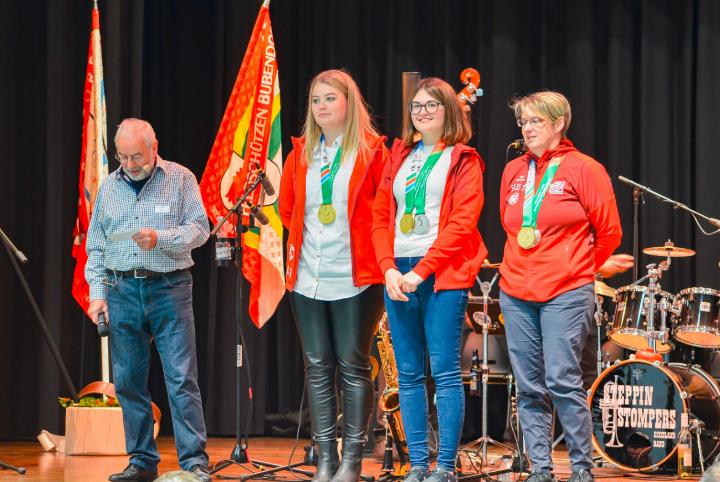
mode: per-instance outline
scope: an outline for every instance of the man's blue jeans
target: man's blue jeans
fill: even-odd
[[[528,452],[534,471],[548,472],[552,470],[551,445],[552,406],[554,405],[563,428],[573,471],[592,468],[591,415],[583,387],[580,363],[582,351],[591,325],[594,307],[594,283],[586,285],[562,294],[546,302],[532,302],[519,299],[500,291],[500,302],[503,315],[510,358],[517,385],[520,422],[526,439]]]
[[[110,342],[115,389],[123,412],[126,447],[131,462],[149,470],[155,470],[160,458],[153,436],[153,422],[148,385],[151,351],[151,341],[155,344],[161,359],[172,416],[175,439],[180,467],[186,470],[197,464],[207,464],[206,433],[200,393],[197,382],[195,331],[192,304],[192,275],[186,270],[157,278],[141,279],[127,277],[111,279],[114,285],[109,288],[107,298],[109,313]]]
[[[461,336],[467,302],[467,290],[450,290],[434,291],[435,278],[433,274],[419,285],[415,292],[407,294],[409,302],[392,301],[385,292],[386,305],[397,364],[401,411],[412,467],[428,467],[429,461],[427,438],[428,424],[428,406],[426,386],[426,361],[429,355],[431,372],[435,382],[439,435],[438,466],[453,471],[462,428],[464,413],[464,393],[460,368]],[[396,264],[402,274],[409,272],[422,258],[396,258]]]

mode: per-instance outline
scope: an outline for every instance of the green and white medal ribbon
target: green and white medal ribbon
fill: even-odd
[[[412,169],[406,180],[405,187],[405,209],[400,221],[400,229],[402,233],[407,234],[413,232],[417,234],[426,234],[429,230],[429,221],[425,214],[426,190],[427,179],[430,173],[438,161],[445,146],[441,143],[437,143],[423,164],[419,171]],[[422,154],[423,144],[420,140],[414,151],[413,156],[417,156],[414,160],[419,159]]]
[[[541,205],[562,159],[561,157],[552,159],[545,172],[537,191],[535,191],[536,166],[536,162],[533,158],[530,161],[524,193],[522,226],[517,235],[517,240],[520,247],[524,249],[530,249],[538,245],[541,238],[541,234],[537,227],[537,218],[539,211]]]
[[[341,163],[342,153],[342,147],[338,148],[334,160],[330,164],[326,151],[324,138],[324,134],[320,139],[321,157],[323,162],[320,173],[322,196],[322,203],[318,211],[318,219],[323,224],[330,224],[336,220],[336,211],[332,204],[332,196],[333,184]]]

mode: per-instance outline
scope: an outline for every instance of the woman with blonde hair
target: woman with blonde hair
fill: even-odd
[[[286,284],[302,344],[313,428],[313,437],[319,448],[318,468],[313,481],[356,482],[360,476],[362,456],[373,399],[369,352],[376,325],[383,311],[382,278],[370,240],[372,208],[388,153],[383,138],[375,130],[360,91],[350,75],[340,70],[328,70],[317,75],[310,84],[306,121],[302,137],[292,139],[293,148],[286,160],[280,186],[279,210],[282,221],[288,230]],[[338,461],[336,432],[337,404],[335,380],[339,368],[343,397],[343,439],[342,462]]]
[[[520,418],[533,471],[527,482],[550,482],[556,480],[552,474],[551,443],[552,408],[554,404],[563,428],[571,462],[572,474],[568,482],[589,482],[593,480],[592,472],[591,417],[582,383],[581,354],[593,320],[595,275],[620,243],[621,227],[613,189],[607,172],[599,162],[579,152],[567,137],[571,119],[571,107],[565,95],[545,90],[512,100],[511,105],[528,151],[506,165],[500,191],[501,220],[507,236],[500,272],[500,303],[503,314],[510,358],[517,383]]]
[[[441,79],[427,78],[419,81],[409,103],[407,126],[402,139],[396,140],[391,151],[391,162],[386,167],[374,206],[372,240],[380,267],[384,275],[386,304],[397,364],[401,412],[408,446],[411,469],[405,477],[406,482],[451,482],[457,480],[454,472],[464,413],[464,395],[460,368],[461,336],[468,294],[487,252],[477,226],[484,200],[482,174],[484,165],[476,150],[465,145],[471,137],[470,124],[452,88]],[[428,409],[425,362],[428,355],[436,388],[439,440],[437,467],[430,473],[427,437]]]

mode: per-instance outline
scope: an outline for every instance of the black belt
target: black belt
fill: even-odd
[[[146,279],[159,278],[165,276],[170,276],[181,273],[188,270],[186,269],[182,269],[164,273],[160,272],[153,271],[142,268],[137,268],[132,270],[126,271],[112,270],[113,274],[117,277],[122,278],[129,278]]]

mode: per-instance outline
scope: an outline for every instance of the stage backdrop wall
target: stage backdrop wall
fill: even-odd
[[[717,140],[720,74],[720,3],[714,0],[410,1],[272,0],[271,9],[281,79],[284,152],[289,150],[289,136],[299,133],[306,105],[307,83],[317,71],[344,67],[358,80],[382,132],[394,138],[400,127],[400,73],[407,70],[443,77],[459,88],[458,76],[469,65],[480,70],[485,93],[472,113],[476,136],[472,141],[486,161],[485,183],[486,203],[480,225],[493,261],[501,260],[504,237],[498,222],[498,187],[507,144],[520,135],[506,104],[512,95],[547,88],[565,92],[573,105],[573,120],[569,135],[579,148],[602,162],[614,180],[620,173],[719,218]],[[23,268],[77,387],[98,378],[98,337],[69,294],[74,261],[70,255],[76,211],[83,87],[90,21],[91,1],[39,0],[31,2],[4,2],[0,19],[0,163],[5,179],[0,194],[0,225],[31,260]],[[124,116],[142,117],[154,123],[164,158],[179,161],[201,176],[261,1],[257,0],[99,1],[111,156],[114,128]],[[11,265],[3,251],[0,266],[0,438],[30,438],[43,427],[61,433],[63,416],[54,398],[67,393]],[[210,434],[233,434],[235,425],[234,313],[233,273],[214,267],[209,246],[195,250],[194,291],[201,387]],[[261,330],[245,326],[256,399],[250,432],[262,434],[265,414],[298,408],[303,381],[299,345],[286,301],[282,303],[275,318]],[[667,239],[698,251],[697,257],[675,261],[662,286],[673,292],[692,285],[720,288],[720,238],[704,238],[686,214],[647,196],[641,208],[641,246],[660,245]],[[631,252],[631,189],[614,181],[625,232],[621,252]],[[151,391],[169,416],[157,358],[151,379]],[[164,417],[163,432],[171,432],[168,416]],[[627,284],[628,275],[611,284]],[[642,256],[641,266],[653,260]]]

